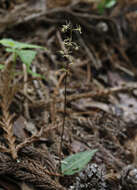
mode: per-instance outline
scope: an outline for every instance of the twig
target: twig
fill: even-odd
[[[92,52],[91,52],[82,38],[79,34],[77,34],[79,41],[81,45],[85,50],[92,63],[96,69],[99,69],[101,66],[100,62],[97,61],[94,57]]]
[[[21,149],[27,145],[31,144],[31,143],[36,141],[39,140],[43,133],[43,130],[44,132],[44,133],[48,133],[48,132],[53,130],[57,128],[57,126],[53,126],[55,127],[50,127],[45,130],[44,129],[44,127],[42,127],[40,131],[36,134],[32,135],[30,138],[26,138],[25,141],[16,146],[17,153],[20,149]]]
[[[135,83],[129,83],[123,86],[117,87],[113,87],[108,89],[104,89],[99,91],[92,92],[88,92],[79,94],[75,94],[73,95],[67,96],[67,102],[76,101],[74,100],[85,98],[93,98],[99,96],[105,95],[106,96],[111,95],[109,94],[125,91],[131,91],[135,89],[137,89],[137,84]],[[40,101],[36,102],[35,100],[35,103],[32,104],[31,102],[30,106],[29,104],[30,108],[34,108],[38,106],[43,107],[44,107],[48,108],[50,104],[50,102]],[[64,99],[62,98],[58,98],[56,102],[56,103],[60,103],[64,101]]]
[[[26,94],[27,96],[28,83],[26,82],[28,79],[27,69],[25,64],[23,64],[24,78],[24,94]],[[28,104],[28,99],[26,99],[24,103],[24,105],[25,115],[27,119],[30,119],[29,109]]]
[[[37,80],[33,80],[33,83],[38,95],[40,98],[41,99],[42,99],[43,101],[44,97],[40,89],[39,84]],[[32,67],[32,70],[35,74],[36,72],[36,68],[34,64]]]

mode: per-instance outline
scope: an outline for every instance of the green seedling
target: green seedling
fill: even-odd
[[[63,160],[61,162],[61,171],[63,175],[72,175],[81,171],[88,163],[92,158],[97,151],[97,149],[94,149],[94,150],[82,152],[69,156]]]
[[[31,67],[32,62],[34,59],[37,53],[36,49],[39,49],[49,51],[46,48],[36,45],[24,43],[12,40],[13,39],[1,39],[0,42],[0,44],[4,46],[5,47],[7,52],[11,52],[12,54],[12,58],[15,65],[16,65],[17,59],[18,56],[22,62],[22,63],[26,65],[27,71],[28,73],[35,77],[42,77],[41,75],[36,73],[32,71],[30,67]],[[0,64],[0,69],[3,69],[4,67],[4,65]]]

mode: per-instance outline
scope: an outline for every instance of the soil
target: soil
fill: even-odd
[[[52,190],[89,190],[137,190],[137,184],[137,82],[137,44],[137,16],[136,12],[137,6],[137,1],[120,1],[111,8],[107,9],[100,15],[97,2],[85,0],[81,1],[72,0],[60,1],[32,0],[28,1],[24,0],[18,0],[8,1],[4,0],[0,2],[0,38],[9,38],[18,41],[47,47],[48,51],[42,50],[38,50],[36,57],[31,66],[32,71],[38,73],[44,77],[35,77],[30,75],[19,59],[17,60],[16,69],[19,74],[10,80],[9,67],[0,73],[1,80],[0,89],[1,102],[0,117],[0,190],[31,190],[35,189]],[[80,172],[70,176],[63,176],[60,171],[60,160],[72,154],[94,149],[98,150],[86,167]],[[75,30],[72,34],[73,45],[80,48],[76,51],[73,47],[69,53],[69,57],[61,56],[60,51],[68,53],[67,45],[64,45],[65,40],[70,37],[70,31],[63,34],[62,29],[66,26],[70,26],[71,30]],[[12,62],[11,54],[1,46],[0,59],[0,64],[10,65]],[[9,128],[5,129],[2,124],[5,122],[5,117],[7,117]],[[4,101],[8,102],[5,108]],[[81,34],[76,29],[81,29]],[[13,155],[14,150],[18,155]],[[17,85],[22,86],[17,89]]]

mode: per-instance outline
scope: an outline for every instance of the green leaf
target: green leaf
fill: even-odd
[[[116,3],[116,0],[109,0],[107,3],[106,1],[105,8],[109,8],[113,7]]]
[[[0,44],[4,45],[3,46],[12,48],[17,49],[40,49],[47,50],[47,49],[41,46],[31,44],[20,42],[10,39],[1,39],[0,42]]]
[[[30,66],[32,62],[35,57],[37,52],[32,50],[19,50],[17,51],[16,51],[18,56],[20,57],[21,61],[25,64]]]
[[[100,14],[103,14],[105,8],[111,8],[112,7],[116,4],[117,0],[103,0],[99,2],[98,5],[98,10]]]
[[[72,175],[82,170],[85,166],[91,159],[97,151],[97,149],[93,149],[95,150],[82,152],[75,154],[74,154],[70,156],[69,156],[62,161],[61,168],[62,174],[67,175]]]
[[[5,66],[1,64],[0,65],[0,70],[4,69]]]
[[[15,41],[14,41],[11,39],[2,39],[1,41],[0,39],[0,44],[1,44],[6,47],[11,47],[11,48],[15,47]]]

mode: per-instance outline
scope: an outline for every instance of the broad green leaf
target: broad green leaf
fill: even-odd
[[[3,46],[12,48],[17,49],[39,49],[48,50],[46,48],[36,45],[26,43],[20,42],[10,39],[1,39],[0,42],[0,44],[4,45]]]
[[[30,66],[32,62],[35,57],[37,52],[33,50],[19,50],[17,51],[16,51],[18,56],[20,57],[21,61],[25,64]]]
[[[85,166],[91,159],[97,151],[97,149],[94,149],[94,150],[82,152],[69,156],[63,160],[61,166],[61,170],[62,174],[67,175],[72,175],[82,170]]]
[[[1,64],[0,65],[0,70],[4,69],[5,66]]]

